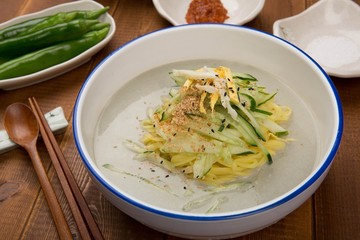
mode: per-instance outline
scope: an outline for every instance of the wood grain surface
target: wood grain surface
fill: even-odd
[[[99,226],[106,239],[159,239],[178,240],[179,238],[160,233],[143,225],[129,217],[116,208],[98,191],[88,175],[75,146],[71,124],[73,107],[79,90],[87,76],[98,63],[111,52],[130,40],[152,31],[172,26],[159,16],[150,0],[98,0],[102,5],[110,7],[110,13],[114,18],[117,25],[115,36],[106,47],[85,64],[67,73],[47,81],[32,86],[10,91],[0,90],[0,128],[3,128],[3,115],[7,106],[15,102],[27,103],[28,97],[35,96],[44,112],[61,105],[70,124],[64,133],[56,136],[58,142]],[[260,231],[237,239],[317,239],[321,240],[336,239],[360,239],[360,149],[357,145],[360,135],[360,78],[344,79],[331,77],[338,91],[343,105],[344,119],[344,132],[340,148],[328,175],[323,183],[313,196],[299,208],[277,223]],[[27,153],[19,148],[0,155],[0,239],[58,239],[58,235],[43,193]],[[264,8],[254,20],[245,25],[271,33],[274,21],[300,13],[317,1],[315,0],[266,0]],[[17,16],[41,10],[70,0],[0,0],[0,23]],[[40,140],[37,146],[48,175],[58,196],[66,218],[69,223],[74,239],[80,239],[77,228],[44,145]],[[356,0],[356,4],[360,4],[360,0]]]

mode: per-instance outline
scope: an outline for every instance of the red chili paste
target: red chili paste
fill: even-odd
[[[227,10],[224,7],[220,0],[192,0],[192,1],[189,6],[188,11],[186,15],[186,19],[187,23],[222,23],[228,18],[227,14]]]

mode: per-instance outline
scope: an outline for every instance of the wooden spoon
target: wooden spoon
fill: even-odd
[[[73,239],[68,225],[54,191],[43,166],[37,150],[36,144],[39,132],[39,125],[34,114],[27,105],[20,103],[15,103],[7,107],[4,117],[4,126],[11,140],[24,148],[30,156],[35,170],[42,188],[54,220],[60,239]]]

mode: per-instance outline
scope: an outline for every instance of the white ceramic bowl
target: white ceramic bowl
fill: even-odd
[[[125,213],[144,224],[159,231],[178,236],[200,238],[223,238],[243,235],[263,228],[276,222],[297,208],[313,194],[327,174],[340,143],[343,121],[341,104],[335,88],[330,79],[320,66],[298,48],[276,37],[256,30],[224,24],[195,24],[175,27],[154,32],[129,42],[115,51],[100,63],[88,77],[81,90],[76,101],[73,120],[74,136],[79,152],[93,180],[108,200]],[[198,68],[205,65],[210,66],[226,65],[237,71],[243,71],[258,77],[259,81],[269,89],[278,90],[277,101],[292,108],[294,113],[288,127],[290,136],[296,140],[289,143],[284,154],[275,155],[273,164],[264,166],[257,179],[234,190],[214,194],[204,191],[192,181],[184,179],[180,174],[170,174],[161,168],[133,159],[134,153],[123,146],[123,141],[127,139],[138,141],[142,133],[138,119],[145,119],[147,107],[155,107],[173,84],[167,73],[174,68]],[[206,212],[209,206],[189,209],[183,207],[196,199],[207,199],[206,204],[222,203],[214,211]]]
[[[234,24],[241,25],[246,23],[254,19],[261,11],[265,3],[265,0],[222,0],[223,5],[226,10],[227,8],[229,18],[225,20],[225,23],[230,24]],[[174,25],[181,25],[187,23],[185,17],[189,7],[191,0],[153,0],[154,5],[159,14],[167,20]]]
[[[110,23],[110,30],[106,37],[100,42],[77,56],[67,61],[37,72],[24,76],[4,80],[0,80],[0,89],[11,90],[35,84],[55,77],[71,70],[81,65],[90,60],[92,56],[102,49],[112,38],[115,32],[116,26],[114,20],[108,12],[99,18],[100,21]],[[103,8],[104,6],[94,1],[86,0],[81,0],[73,2],[61,4],[45,9],[41,11],[17,17],[0,24],[0,29],[34,18],[55,14],[59,12],[64,12],[78,10],[94,10]]]
[[[351,0],[320,0],[298,15],[283,19],[279,19],[274,23],[273,28],[274,35],[278,36],[286,40],[291,42],[305,51],[321,65],[329,75],[346,78],[360,77],[360,6]]]

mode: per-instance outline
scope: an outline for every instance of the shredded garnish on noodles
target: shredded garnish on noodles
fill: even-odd
[[[282,138],[289,132],[279,124],[289,119],[291,114],[291,108],[276,104],[274,100],[276,93],[267,93],[265,87],[258,85],[258,80],[250,74],[232,72],[229,68],[221,66],[216,68],[203,67],[197,70],[174,70],[169,74],[178,86],[169,91],[169,97],[163,99],[163,104],[148,113],[148,119],[144,119],[141,123],[146,132],[142,139],[142,145],[129,140],[125,144],[137,153],[136,159],[143,160],[149,160],[171,171],[179,171],[190,177],[215,185],[225,184],[234,181],[241,181],[241,177],[245,178],[255,173],[266,163],[271,164],[272,158],[276,153],[285,148],[287,140]]]

